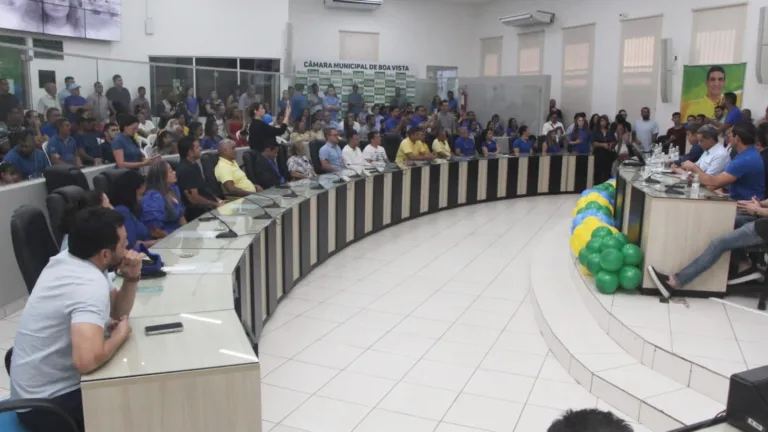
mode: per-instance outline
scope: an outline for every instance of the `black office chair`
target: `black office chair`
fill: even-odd
[[[339,148],[343,150],[343,149],[347,144],[347,143],[346,139],[342,138],[339,138],[338,144]]]
[[[113,169],[106,170],[96,175],[93,179],[93,184],[94,190],[98,190],[107,195],[108,198],[112,199],[113,187],[116,182],[122,175],[130,170],[123,168],[115,168]]]
[[[399,149],[400,144],[403,139],[399,134],[385,134],[382,139],[382,144],[386,153],[387,157],[390,161],[395,161],[397,153]]]
[[[50,231],[43,211],[33,206],[25,205],[15,210],[11,219],[11,232],[13,248],[17,263],[30,294],[39,276],[51,257],[58,253],[59,249]]]
[[[49,399],[40,399],[28,399],[6,400],[0,401],[0,430],[10,432],[23,432],[26,430],[17,418],[16,411],[32,409],[50,411],[58,415],[62,420],[59,424],[65,428],[61,429],[57,428],[63,432],[81,432],[74,420]]]
[[[248,178],[252,183],[256,184],[255,167],[255,162],[258,157],[258,155],[254,150],[248,149],[243,152],[242,156],[243,160],[243,170]]]
[[[310,155],[311,160],[316,173],[321,175],[324,171],[322,165],[319,158],[319,151],[321,147],[326,143],[320,140],[314,140],[309,143]]]
[[[369,143],[370,142],[366,140],[364,141],[361,140],[359,144],[359,147],[362,152],[365,148]]]
[[[204,178],[207,186],[216,196],[220,197],[224,196],[221,186],[215,176],[215,168],[219,159],[218,152],[208,152],[201,155],[201,164]]]
[[[46,204],[48,211],[51,228],[55,242],[60,245],[63,237],[60,227],[64,214],[68,206],[78,201],[84,195],[85,191],[81,188],[77,186],[72,185],[57,189],[46,198]]]
[[[55,165],[44,169],[43,174],[45,179],[47,192],[49,195],[53,191],[62,187],[72,185],[78,186],[84,190],[90,190],[90,187],[86,178],[82,171],[78,168],[73,166]]]
[[[178,160],[170,159],[166,159],[166,161],[173,170],[176,171],[178,168],[179,162]]]

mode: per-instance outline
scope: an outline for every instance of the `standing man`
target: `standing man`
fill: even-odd
[[[81,375],[90,373],[107,363],[130,335],[131,329],[128,318],[134,303],[137,285],[141,278],[142,254],[126,249],[127,237],[123,216],[115,210],[100,207],[84,209],[76,214],[69,232],[68,248],[50,259],[40,275],[22,313],[15,337],[10,371],[11,399],[45,398],[60,408],[75,421],[80,430],[84,430],[82,398],[80,385]],[[61,429],[62,421],[59,415],[48,410],[30,410],[16,413],[20,421],[31,432],[53,431]],[[107,271],[117,267],[124,278],[120,290],[115,290],[107,276]],[[105,330],[110,334],[105,338]]]
[[[641,115],[642,119],[636,121],[633,132],[634,138],[634,142],[640,145],[645,153],[650,153],[652,149],[652,145],[658,137],[659,129],[657,122],[650,119],[650,109],[644,106],[641,110]]]
[[[109,121],[110,114],[109,109],[109,101],[103,93],[103,85],[99,82],[94,83],[94,92],[87,98],[87,103],[93,119],[94,119],[98,125]]]
[[[542,128],[542,135],[547,135],[551,131],[555,130],[559,128],[564,130],[565,128],[559,120],[557,112],[560,111],[555,108],[553,110],[552,107],[548,117],[549,122],[546,122]],[[550,102],[554,102],[554,98],[553,100]]]
[[[310,118],[313,123],[319,119],[315,117],[317,113],[323,110],[324,95],[319,94],[319,87],[317,83],[313,83],[311,87],[311,93],[308,100],[310,113]]]
[[[71,126],[70,121],[64,118],[61,118],[56,121],[55,125],[58,133],[50,139],[47,147],[49,156],[53,165],[71,165],[81,167],[82,164],[78,154],[76,141],[71,135]]]
[[[296,123],[300,121],[302,117],[304,112],[308,107],[308,103],[306,95],[304,95],[304,84],[296,84],[293,94],[290,101],[291,113],[291,119],[294,127],[298,127]]]
[[[238,103],[238,109],[243,112],[243,120],[248,119],[245,115],[245,111],[247,107],[254,103],[260,102],[260,97],[256,94],[256,90],[254,85],[249,85],[246,92],[240,96]],[[250,119],[247,120],[250,121]]]
[[[450,109],[450,101],[442,101],[440,106],[440,110],[437,116],[438,131],[445,131],[449,135],[455,135],[457,132],[457,123],[456,118],[454,114]]]
[[[348,111],[354,112],[356,120],[357,119],[362,110],[364,101],[363,96],[359,92],[359,88],[358,84],[353,84],[352,91],[348,96],[348,104],[349,108]]]
[[[151,111],[150,103],[148,99],[146,99],[146,88],[142,86],[138,88],[138,97],[132,100],[130,105],[131,113],[132,114],[136,112],[136,107],[141,106],[148,113],[152,112]]]
[[[180,161],[176,171],[178,185],[183,194],[182,198],[186,207],[186,217],[188,221],[195,219],[206,212],[223,204],[224,201],[219,200],[207,186],[203,177],[201,168],[198,162],[201,156],[201,149],[199,141],[196,137],[188,137],[181,138],[178,144],[178,149]]]
[[[557,118],[557,122],[558,122],[562,123],[563,117],[562,111],[558,108],[557,109],[556,100],[554,99],[550,99],[549,106],[549,111],[546,116],[546,118],[550,118],[551,114],[556,114]],[[543,134],[546,135],[546,133]]]
[[[668,129],[666,133],[666,146],[677,146],[681,151],[681,153],[685,153],[686,141],[687,133],[681,121],[681,115],[678,111],[672,114],[673,127]]]
[[[723,121],[710,120],[709,123],[717,127],[720,132],[723,133],[730,129],[737,123],[742,121],[742,113],[737,104],[737,98],[736,94],[732,92],[729,92],[724,95],[723,101],[724,99],[726,113],[725,118]]]
[[[0,78],[0,122],[5,122],[7,116],[11,109],[16,108],[23,110],[22,104],[14,94],[10,93],[9,83],[6,78]]]
[[[454,92],[452,91],[448,91],[447,94],[447,100],[449,108],[449,112],[450,111],[456,114],[458,113],[458,102],[454,97]]]
[[[75,83],[75,79],[71,76],[67,76],[64,80],[64,86],[62,90],[58,92],[57,97],[59,103],[59,107],[63,109],[66,98],[70,96],[69,87]]]
[[[127,111],[130,109],[131,97],[129,90],[123,86],[123,80],[121,76],[116,74],[112,77],[113,85],[107,92],[105,97],[110,101],[110,106],[116,113],[126,113],[133,114]]]
[[[82,108],[86,110],[87,100],[80,95],[80,86],[74,83],[69,86],[70,95],[65,99],[64,104],[65,110],[70,123],[74,123],[77,119],[78,115],[77,111]]]
[[[725,117],[725,107],[720,105],[719,105],[715,107],[714,114],[714,119],[718,122],[723,122]]]
[[[53,108],[59,109],[60,105],[58,102],[56,92],[56,84],[52,82],[44,84],[45,93],[39,100],[37,106],[37,112],[44,115],[47,113],[48,109]]]
[[[401,109],[402,111],[407,105],[407,98],[403,95],[401,93],[401,88],[396,86],[395,90],[395,94],[391,101],[391,107],[397,107]]]

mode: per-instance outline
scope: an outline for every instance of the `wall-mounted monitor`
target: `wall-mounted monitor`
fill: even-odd
[[[0,0],[0,28],[14,30],[38,33],[49,35],[113,41],[119,41],[121,34],[121,0]]]

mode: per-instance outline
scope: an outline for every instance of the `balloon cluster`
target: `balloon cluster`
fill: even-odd
[[[610,180],[583,192],[573,213],[572,234],[570,241],[571,252],[579,259],[583,273],[594,276],[598,291],[604,294],[612,294],[620,287],[629,291],[636,288],[642,283],[642,273],[640,269],[644,255],[638,246],[630,243],[627,236],[617,230],[613,219],[615,188],[615,180]]]

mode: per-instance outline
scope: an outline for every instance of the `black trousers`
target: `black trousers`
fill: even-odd
[[[611,174],[613,162],[615,160],[616,154],[608,150],[600,148],[601,149],[595,149],[594,154],[594,175],[593,177],[594,185],[598,185],[607,181],[611,178]]]
[[[16,412],[21,423],[31,432],[73,432],[61,416],[51,411],[45,410],[33,410],[35,409],[24,412]],[[51,399],[51,402],[55,404],[72,418],[80,431],[84,431],[84,422],[81,389],[79,388],[70,392],[58,396]]]

